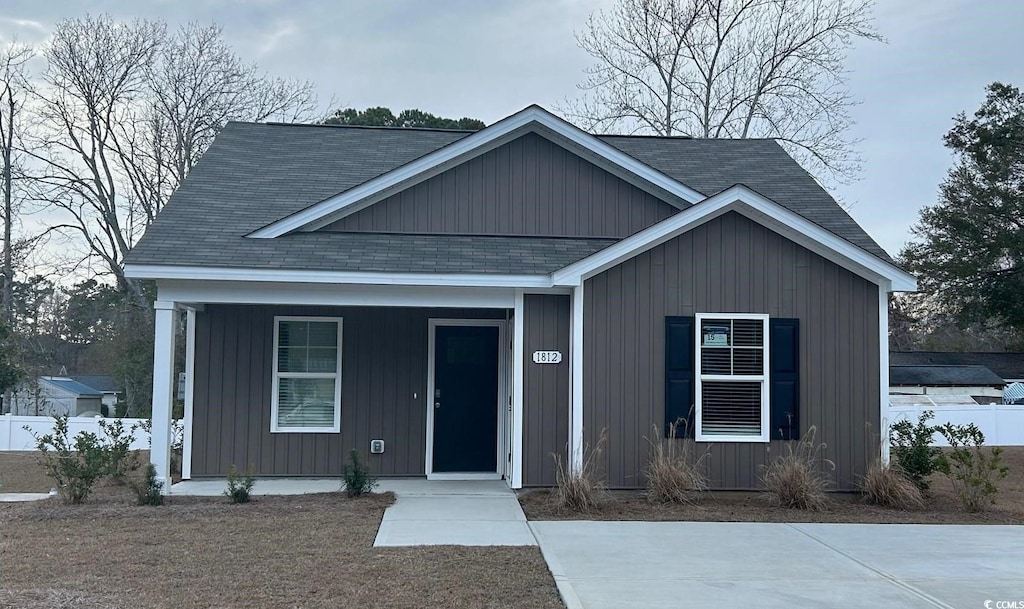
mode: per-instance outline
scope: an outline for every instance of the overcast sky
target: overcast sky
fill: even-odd
[[[338,106],[386,106],[396,110],[415,107],[443,116],[471,116],[491,123],[534,102],[549,108],[574,95],[590,58],[577,47],[573,36],[593,10],[610,5],[612,0],[258,0],[75,1],[3,0],[0,4],[0,41],[16,36],[26,42],[43,41],[55,21],[89,12],[108,12],[119,18],[162,18],[173,24],[191,21],[218,22],[241,56],[257,61],[272,74],[313,80],[324,105],[333,99]],[[1024,0],[879,0],[876,12],[878,28],[889,44],[861,43],[849,57],[850,89],[863,103],[856,108],[854,134],[865,160],[860,181],[834,191],[864,228],[891,254],[899,253],[921,206],[932,203],[952,159],[941,140],[958,111],[974,112],[984,97],[983,87],[996,79],[1024,87]]]

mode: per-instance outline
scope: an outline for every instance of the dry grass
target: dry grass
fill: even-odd
[[[348,499],[343,493],[254,499],[250,504],[230,505],[225,498],[169,497],[164,507],[135,506],[130,489],[106,484],[85,505],[66,506],[54,500],[25,504],[0,504],[0,522],[4,522],[0,545],[0,609],[146,609],[248,607],[271,609],[358,607],[520,607],[554,609],[562,606],[552,578],[537,547],[478,548],[447,546],[402,548],[371,547],[385,507],[394,499],[390,494]],[[0,464],[9,463],[8,455],[0,453]]]
[[[876,460],[869,468],[867,472],[860,481],[860,485],[865,501],[873,504],[900,510],[919,509],[925,506],[923,494],[914,482],[896,466],[885,465],[880,460]]]
[[[530,520],[568,520],[584,518],[594,520],[738,522],[808,522],[906,524],[1003,524],[1024,525],[1024,447],[1006,447],[1002,455],[1009,469],[1009,476],[1000,482],[995,504],[983,512],[971,513],[963,509],[948,479],[940,475],[933,476],[931,493],[922,509],[901,510],[864,503],[861,493],[829,492],[829,510],[816,512],[771,505],[763,501],[763,494],[758,492],[710,491],[704,494],[698,504],[651,503],[642,491],[609,491],[600,506],[585,515],[557,508],[550,499],[548,490],[534,490],[520,496],[520,502]]]
[[[669,426],[668,437],[660,437],[660,429],[654,425],[653,440],[647,439],[652,448],[651,457],[644,470],[647,485],[646,490],[647,497],[655,502],[691,503],[710,487],[706,471],[706,462],[710,452],[706,450],[697,457],[695,442],[689,438],[680,439],[676,437],[676,423]]]
[[[607,440],[606,430],[602,429],[598,442],[592,449],[589,445],[584,447],[582,458],[582,468],[574,472],[569,461],[563,459],[561,455],[552,454],[556,469],[556,485],[550,496],[556,507],[581,513],[590,512],[597,507],[606,492],[606,484],[600,468],[600,459]]]
[[[764,468],[760,479],[769,501],[775,505],[789,508],[818,511],[828,508],[828,499],[827,492],[830,481],[828,476],[824,473],[824,467],[831,466],[834,470],[834,463],[820,456],[826,445],[815,441],[816,428],[812,425],[800,440],[788,443],[786,447],[787,453],[776,457]]]

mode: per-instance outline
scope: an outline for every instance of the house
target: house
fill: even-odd
[[[889,385],[889,395],[928,395],[963,396],[978,404],[1001,403],[1006,382],[992,371],[981,365],[902,365],[890,366]]]
[[[112,417],[115,413],[115,409],[123,394],[113,376],[100,374],[89,374],[85,375],[77,375],[70,377],[75,381],[102,393],[102,404],[107,407],[107,411]]]
[[[892,351],[890,355],[890,364],[896,366],[984,366],[1004,380],[1006,384],[1017,382],[1024,382],[1024,353],[1018,352],[947,352],[925,351]]]
[[[758,468],[813,425],[835,463],[838,488],[851,488],[872,459],[865,424],[877,433],[886,417],[888,388],[887,303],[889,292],[915,290],[916,284],[775,141],[731,140],[591,135],[533,105],[478,132],[268,124],[229,123],[127,257],[126,275],[157,282],[152,460],[163,478],[168,472],[167,436],[174,383],[175,321],[184,309],[187,375],[183,477],[223,476],[232,464],[266,476],[338,476],[349,449],[359,449],[377,475],[457,479],[504,479],[513,488],[554,484],[554,453],[578,468],[585,452],[607,430],[602,462],[611,487],[641,487],[650,443],[678,419],[690,422],[676,432],[712,449],[709,473],[715,488],[756,488]]]
[[[31,381],[20,384],[13,392],[11,398],[11,414],[29,416],[97,416],[101,414],[103,401],[103,393],[66,376],[40,376]]]

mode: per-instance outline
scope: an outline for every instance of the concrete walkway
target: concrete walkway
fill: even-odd
[[[49,493],[0,493],[0,503],[15,502],[29,502],[47,499],[57,495],[56,491]]]
[[[315,479],[311,478],[267,478],[256,480],[251,496],[274,495],[294,495],[335,492],[341,488],[342,482],[340,478]],[[171,495],[200,496],[222,496],[227,488],[227,481],[223,478],[210,479],[186,480],[172,485],[170,491]]]
[[[396,502],[386,510],[373,546],[414,546],[427,545],[506,546],[537,545],[515,494],[503,481],[428,481],[421,479],[382,480],[378,491],[393,491],[397,497]]]
[[[701,523],[595,522],[534,522],[530,523],[568,609],[657,608],[737,608],[843,607],[853,609],[935,609],[998,607],[997,601],[1024,601],[1024,526]]]

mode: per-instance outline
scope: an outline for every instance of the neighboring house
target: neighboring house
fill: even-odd
[[[103,393],[66,376],[41,376],[31,381],[22,383],[13,392],[11,400],[11,413],[16,415],[33,416],[95,416],[101,414],[103,397]]]
[[[1002,403],[1006,381],[983,365],[907,365],[897,366],[890,366],[889,391],[890,395],[922,395],[967,396],[978,404]]]
[[[232,464],[264,476],[337,476],[350,449],[359,449],[377,475],[457,479],[504,478],[512,488],[554,484],[554,453],[578,468],[585,450],[607,431],[602,463],[611,487],[640,487],[651,444],[676,419],[691,420],[681,434],[712,450],[708,473],[715,488],[755,488],[760,466],[785,450],[782,443],[816,427],[841,489],[851,489],[874,457],[865,424],[877,434],[888,408],[887,298],[890,292],[915,290],[916,284],[775,141],[589,135],[534,105],[479,132],[237,123],[227,125],[126,259],[127,276],[157,281],[152,459],[164,479],[168,474],[168,429],[173,395],[176,311],[187,311],[184,477],[223,476]]]
[[[1024,353],[1020,352],[947,352],[925,351],[892,351],[890,355],[890,364],[894,366],[929,366],[933,365],[950,366],[963,366],[967,365],[984,366],[1003,379],[1007,384],[1017,382],[1024,382]]]
[[[118,386],[117,381],[111,375],[88,374],[90,375],[76,375],[70,378],[80,383],[102,393],[102,402],[108,409],[109,416],[115,416],[115,407],[122,397],[122,393]]]

